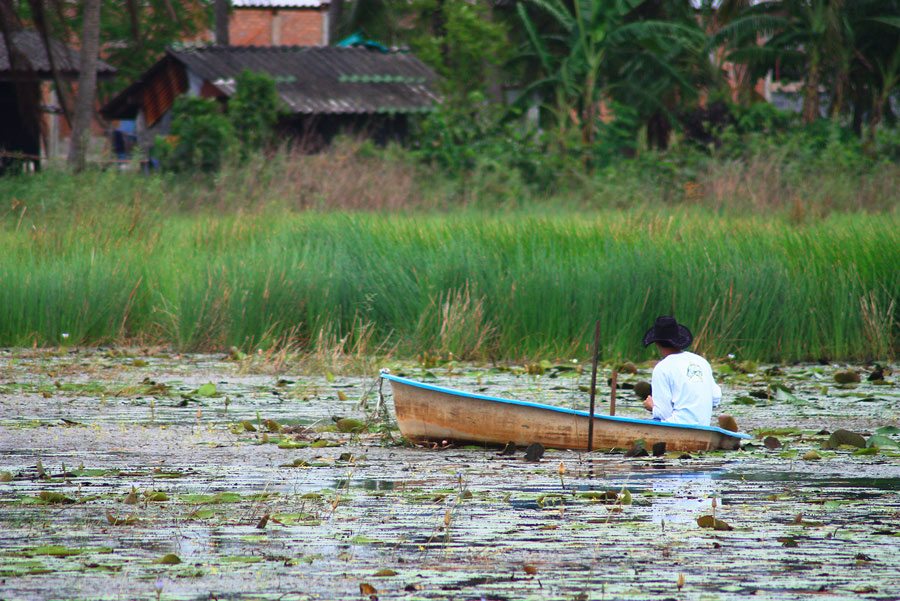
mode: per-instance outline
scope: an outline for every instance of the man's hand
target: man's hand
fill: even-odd
[[[648,395],[644,401],[643,402],[643,407],[648,411],[652,412],[654,407],[652,395]]]

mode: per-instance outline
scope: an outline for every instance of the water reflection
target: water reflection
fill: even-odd
[[[723,471],[715,475],[714,479],[729,480],[740,480],[750,482],[767,482],[794,483],[805,487],[818,489],[827,488],[833,489],[840,488],[874,489],[884,491],[900,491],[900,478],[892,477],[818,477],[809,474],[790,471]]]
[[[712,512],[712,498],[720,494],[716,485],[716,476],[725,471],[715,472],[656,474],[647,492],[652,499],[651,518],[654,523],[683,523],[692,522],[703,513]]]
[[[395,489],[395,482],[392,480],[370,479],[350,479],[349,483],[349,487],[372,491],[390,491]],[[348,481],[344,479],[335,480],[335,488],[340,489],[348,486]]]

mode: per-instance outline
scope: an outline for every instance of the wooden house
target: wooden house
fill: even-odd
[[[236,78],[245,69],[273,77],[284,112],[279,125],[282,134],[317,144],[327,143],[337,132],[348,130],[370,135],[379,142],[405,137],[410,115],[431,111],[438,99],[435,73],[409,51],[372,48],[368,46],[349,47],[335,46],[272,46],[266,47],[211,46],[182,50],[169,49],[165,57],[100,109],[106,119],[135,119],[138,145],[148,149],[156,135],[165,135],[169,130],[172,106],[178,96],[186,94],[217,99],[225,105],[236,90]]]

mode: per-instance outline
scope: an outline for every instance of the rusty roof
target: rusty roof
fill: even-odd
[[[258,73],[266,73],[275,80],[277,92],[289,113],[297,115],[332,114],[402,113],[429,111],[439,99],[436,89],[437,76],[432,69],[406,50],[381,51],[365,47],[309,46],[274,46],[260,47],[210,46],[183,50],[169,50],[167,56],[139,79],[114,98],[101,111],[108,118],[134,117],[138,102],[154,77],[158,77],[164,62],[175,61],[228,97],[234,94],[236,77],[245,69]]]
[[[52,78],[52,71],[42,36],[35,30],[21,30],[12,33],[10,37],[13,45],[27,60],[27,66],[17,65],[16,72],[23,74],[36,73],[39,78]],[[69,79],[77,78],[80,70],[80,51],[69,47],[58,40],[50,39],[50,46],[55,66],[59,74],[63,77]],[[7,45],[0,33],[0,78],[7,79],[12,78],[12,70],[10,64]],[[99,79],[111,78],[115,75],[116,69],[104,62],[98,60],[97,73]]]

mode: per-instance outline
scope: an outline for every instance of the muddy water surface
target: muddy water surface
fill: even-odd
[[[720,410],[735,416],[741,429],[757,436],[741,451],[627,459],[621,451],[586,453],[548,451],[538,463],[499,454],[496,449],[408,447],[392,425],[389,385],[383,388],[387,418],[377,416],[376,374],[336,375],[288,369],[278,374],[220,356],[0,350],[0,559],[0,599],[639,599],[837,598],[900,599],[900,422],[900,393],[889,367],[883,381],[869,382],[874,366],[800,365],[742,372],[737,366],[715,366],[727,396]],[[491,395],[586,408],[588,378],[567,366],[547,366],[539,376],[517,367],[391,364],[394,373]],[[840,427],[862,434],[872,447],[828,446],[829,436]],[[643,417],[639,402],[624,388],[618,394],[618,414]],[[861,383],[837,385],[834,374],[851,368],[861,374]],[[648,365],[619,379],[626,385],[650,377]],[[609,388],[600,389],[603,411]]]

